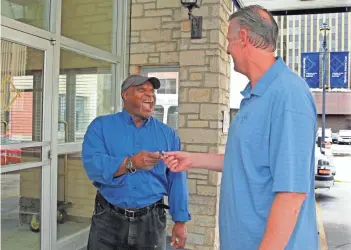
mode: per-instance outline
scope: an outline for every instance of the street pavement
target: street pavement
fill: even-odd
[[[327,245],[328,245],[328,250],[351,250],[351,217],[350,213],[351,209],[351,156],[334,156],[334,163],[336,166],[335,185],[330,190],[326,189],[322,189],[316,190],[316,200],[321,209],[321,219],[323,222]],[[348,146],[349,152],[351,152],[351,146]],[[338,148],[337,144],[333,147]]]

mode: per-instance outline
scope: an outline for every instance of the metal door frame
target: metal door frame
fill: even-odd
[[[53,59],[54,46],[51,41],[41,38],[13,29],[1,25],[1,38],[8,41],[23,45],[43,51],[44,51],[44,78],[43,91],[42,136],[42,142],[31,142],[12,145],[0,145],[3,149],[16,147],[19,148],[38,146],[42,146],[41,161],[39,162],[24,163],[5,166],[1,166],[1,173],[5,173],[20,170],[38,167],[41,167],[41,208],[40,212],[41,216],[40,229],[40,241],[41,249],[51,249],[52,243],[51,231],[52,225],[51,216],[54,211],[51,210],[51,190],[52,170],[50,153],[52,140],[52,112],[53,82],[53,67],[54,57]]]

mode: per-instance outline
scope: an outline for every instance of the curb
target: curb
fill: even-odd
[[[341,183],[351,183],[351,181],[339,180],[334,180],[334,182]]]
[[[322,219],[321,210],[319,201],[316,201],[316,205],[317,221],[318,231],[319,235],[320,247],[321,250],[328,250],[328,246],[326,236]]]

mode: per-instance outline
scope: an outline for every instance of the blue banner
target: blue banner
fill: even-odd
[[[348,67],[349,53],[347,52],[330,52],[330,80],[331,88],[348,88]]]
[[[319,88],[320,76],[320,53],[318,52],[307,52],[301,54],[301,77],[306,81],[310,88]]]

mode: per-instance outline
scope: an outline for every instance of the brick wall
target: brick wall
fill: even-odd
[[[226,136],[222,132],[222,111],[229,112],[229,59],[226,53],[226,38],[228,23],[227,21],[232,8],[230,0],[202,0],[201,8],[192,10],[195,16],[203,16],[203,39],[190,40],[190,23],[188,19],[188,10],[182,7],[179,0],[133,0],[132,4],[130,73],[139,73],[141,66],[179,66],[179,132],[182,142],[182,148],[187,151],[194,152],[224,153],[226,140]],[[188,242],[186,248],[191,249],[218,249],[218,202],[219,196],[220,174],[206,170],[192,170],[187,173],[190,196],[190,210],[193,219],[188,224]],[[169,218],[169,233],[173,224]]]
[[[21,92],[20,97],[16,98],[11,107],[10,119],[11,123],[11,135],[14,136],[18,135],[23,136],[29,136],[29,138],[32,134],[32,114],[33,108],[32,104],[33,98],[33,93],[31,92]]]

